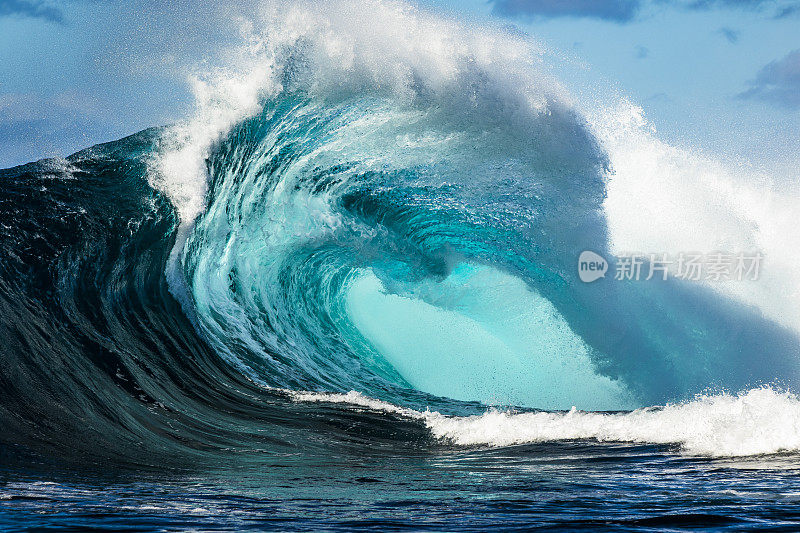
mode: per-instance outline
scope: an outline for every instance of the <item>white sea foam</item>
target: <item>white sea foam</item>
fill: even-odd
[[[186,120],[170,129],[157,156],[151,162],[148,175],[152,185],[166,193],[177,210],[181,224],[166,272],[171,289],[191,316],[191,303],[179,267],[185,244],[195,221],[205,208],[209,177],[205,165],[213,147],[234,125],[259,112],[262,99],[277,95],[284,87],[287,71],[311,93],[331,96],[357,90],[391,91],[398,98],[414,99],[421,93],[458,107],[479,96],[464,79],[478,75],[480,83],[494,83],[491,100],[500,102],[509,114],[546,113],[549,102],[560,100],[566,93],[553,78],[543,73],[540,48],[529,40],[487,27],[472,28],[418,9],[406,2],[395,0],[339,0],[323,3],[301,0],[289,3],[262,0],[240,24],[241,44],[224,53],[220,65],[203,63],[189,80],[195,97],[195,112]],[[303,56],[299,66],[292,61],[299,52]]]
[[[342,404],[347,404],[353,406],[367,408],[372,410],[401,415],[412,418],[421,419],[425,417],[424,413],[407,408],[402,407],[380,400],[369,397],[357,391],[351,391],[347,393],[333,393],[301,391],[286,391],[293,400],[299,402],[308,402],[313,403],[318,402]]]
[[[622,413],[603,413],[572,410],[568,412],[530,412],[518,413],[493,409],[480,415],[465,417],[446,416],[436,412],[412,410],[367,397],[355,391],[344,394],[300,392],[291,394],[296,401],[337,403],[395,414],[422,421],[435,437],[466,446],[482,445],[494,447],[581,439],[603,442],[670,444],[677,445],[685,454],[716,457],[746,456],[784,452],[800,452],[800,399],[793,394],[768,388],[758,388],[739,394],[702,395],[691,401],[660,407],[653,407]]]

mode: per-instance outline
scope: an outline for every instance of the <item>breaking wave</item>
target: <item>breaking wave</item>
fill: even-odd
[[[88,149],[62,161],[50,160],[2,171],[5,185],[0,202],[2,328],[0,413],[6,445],[60,448],[80,457],[97,453],[96,438],[109,458],[147,463],[153,453],[206,455],[237,448],[276,450],[304,443],[309,447],[351,445],[355,426],[363,443],[383,439],[386,421],[365,413],[353,427],[352,406],[400,415],[389,440],[429,444],[435,438],[460,445],[500,445],[569,439],[681,444],[689,452],[711,455],[745,455],[798,449],[797,398],[782,391],[797,384],[800,346],[794,314],[798,284],[783,229],[796,203],[786,199],[776,214],[758,194],[738,186],[721,165],[658,142],[633,105],[591,116],[579,112],[560,84],[549,75],[540,49],[529,39],[492,28],[471,29],[395,1],[376,1],[266,8],[245,25],[245,45],[231,54],[227,68],[201,73],[195,80],[197,114],[185,122]],[[610,259],[621,250],[672,252],[683,247],[764,251],[765,285],[716,285],[670,279],[659,283],[581,282],[577,276],[577,255],[588,249]],[[340,406],[333,412],[317,412],[321,401]],[[485,405],[516,406],[523,411],[489,410]],[[682,231],[681,213],[697,215]]]

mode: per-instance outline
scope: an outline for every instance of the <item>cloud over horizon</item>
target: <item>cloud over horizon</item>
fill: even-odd
[[[0,17],[9,16],[15,16],[42,19],[51,22],[60,23],[64,23],[64,15],[61,10],[49,3],[39,0],[0,0]]]
[[[631,21],[635,18],[641,5],[641,0],[491,0],[493,4],[493,12],[498,15],[508,17],[523,17],[546,18],[568,17],[579,18],[595,18],[622,23]]]
[[[791,52],[781,59],[771,62],[760,69],[753,80],[749,83],[751,87],[737,96],[742,99],[760,100],[791,109],[800,109],[800,48]]]
[[[729,43],[734,44],[738,43],[740,36],[741,31],[726,27],[721,27],[719,32]]]
[[[493,13],[500,16],[541,19],[562,18],[591,18],[624,24],[635,20],[642,9],[651,4],[671,6],[676,8],[699,11],[717,9],[747,9],[751,10],[776,9],[773,18],[783,18],[800,13],[800,0],[489,0],[493,5]]]

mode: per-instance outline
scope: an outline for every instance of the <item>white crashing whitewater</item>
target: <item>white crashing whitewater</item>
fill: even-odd
[[[446,416],[437,412],[412,410],[367,397],[355,391],[345,394],[298,392],[289,393],[297,401],[339,403],[398,415],[424,422],[434,436],[458,445],[473,446],[479,445],[495,447],[572,440],[677,445],[685,454],[714,457],[736,457],[787,452],[800,452],[800,399],[793,394],[764,387],[737,394],[700,395],[693,401],[659,407],[651,407],[623,413],[584,412],[573,409],[567,412],[515,412],[492,409],[481,415],[465,417]]]
[[[690,148],[672,146],[658,139],[654,126],[645,119],[643,108],[623,100],[614,108],[589,114],[589,123],[609,155],[614,172],[607,186],[607,198],[604,206],[614,253],[666,253],[673,257],[680,253],[760,252],[764,257],[759,279],[755,281],[726,281],[707,283],[710,287],[738,300],[757,307],[773,321],[800,332],[800,268],[800,249],[796,241],[796,221],[800,208],[800,193],[783,180],[777,179],[763,169],[757,169],[742,162],[722,162]]]
[[[208,182],[205,160],[214,144],[239,122],[257,113],[261,99],[276,95],[283,89],[284,68],[293,48],[302,47],[313,73],[308,90],[318,94],[343,93],[365,87],[388,90],[411,101],[415,96],[415,84],[420,83],[435,96],[452,98],[464,92],[459,75],[476,70],[500,86],[507,105],[524,113],[547,112],[548,103],[563,100],[567,96],[560,84],[544,73],[541,51],[532,41],[492,28],[465,28],[456,23],[418,10],[406,2],[394,0],[342,0],[321,3],[300,0],[289,5],[267,0],[241,26],[244,44],[223,56],[224,68],[200,70],[189,79],[195,98],[195,113],[190,119],[172,129],[158,157],[152,161],[150,172],[151,183],[168,194],[180,214],[183,224],[190,225],[203,211]]]
[[[258,113],[262,100],[278,95],[283,88],[284,70],[293,49],[302,47],[314,75],[308,90],[318,94],[334,94],[368,87],[389,90],[400,98],[414,99],[414,83],[422,82],[426,91],[439,97],[461,94],[465,98],[471,98],[459,85],[458,75],[476,70],[500,85],[507,106],[525,113],[547,112],[548,103],[565,99],[565,92],[555,80],[544,74],[540,49],[532,41],[512,36],[498,29],[480,28],[467,29],[457,23],[420,11],[403,0],[338,0],[324,3],[300,0],[290,3],[265,0],[241,22],[242,46],[228,50],[220,60],[224,66],[210,69],[205,63],[189,79],[195,98],[195,111],[192,117],[170,129],[162,142],[158,155],[150,161],[148,176],[152,186],[165,192],[178,211],[180,224],[167,270],[167,277],[172,291],[191,317],[194,312],[179,265],[192,227],[204,210],[209,177],[205,165],[214,145],[239,122]]]
[[[348,91],[348,84],[382,86],[403,95],[420,75],[429,90],[442,95],[454,90],[458,73],[474,65],[506,86],[509,105],[532,112],[547,112],[547,102],[568,100],[559,84],[542,73],[541,56],[531,41],[488,28],[466,28],[429,14],[422,13],[401,1],[371,0],[364,2],[346,0],[321,6],[300,2],[290,7],[267,6],[242,28],[246,44],[230,56],[227,67],[193,79],[198,108],[194,118],[175,128],[150,173],[153,185],[165,191],[179,210],[184,238],[203,209],[208,183],[204,162],[214,144],[240,120],[259,112],[259,99],[280,93],[282,54],[293,45],[310,39],[315,45],[315,83],[328,91]],[[766,191],[766,184],[746,184],[731,177],[738,173],[711,159],[661,143],[643,119],[638,107],[621,103],[620,109],[600,111],[587,119],[607,150],[616,173],[610,177],[606,206],[612,243],[616,251],[664,252],[763,249],[766,255],[764,284],[716,287],[754,306],[789,328],[800,330],[797,253],[792,225],[798,198]],[[576,411],[518,413],[494,410],[473,417],[453,417],[403,408],[353,392],[346,394],[290,392],[296,401],[335,402],[398,414],[423,421],[435,436],[457,444],[498,446],[572,439],[680,445],[686,453],[714,456],[738,456],[800,450],[800,400],[792,394],[769,388],[760,388],[735,394],[705,395],[684,403],[615,414]],[[185,243],[181,236],[175,248],[174,267]]]

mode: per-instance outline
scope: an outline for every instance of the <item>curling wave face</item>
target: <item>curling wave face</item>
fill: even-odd
[[[182,267],[201,329],[219,351],[266,385],[296,389],[357,390],[400,403],[409,388],[456,399],[547,408],[623,409],[684,399],[710,387],[737,389],[779,379],[789,385],[798,377],[797,335],[708,287],[676,282],[642,285],[578,282],[574,266],[581,251],[591,249],[607,256],[612,249],[605,210],[606,184],[613,171],[595,128],[570,107],[557,84],[544,73],[534,47],[524,40],[498,33],[481,38],[469,31],[393,2],[372,2],[358,9],[345,1],[342,12],[367,18],[392,37],[380,43],[354,28],[352,20],[321,13],[311,7],[290,9],[264,34],[251,35],[259,76],[203,84],[206,97],[196,120],[184,127],[185,142],[162,156],[160,187],[183,194],[194,182],[209,201],[183,249]],[[174,161],[207,153],[207,168],[198,175],[174,172]]]

